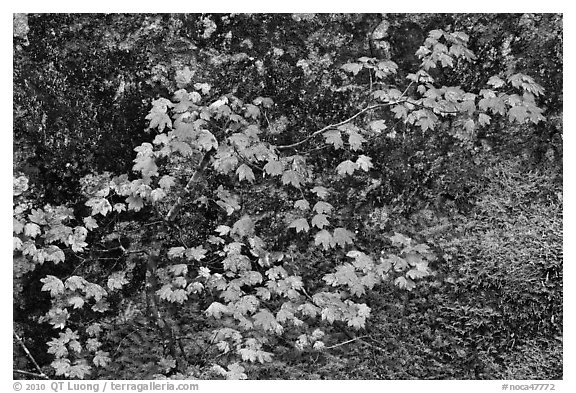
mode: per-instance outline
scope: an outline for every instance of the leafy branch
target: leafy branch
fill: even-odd
[[[303,144],[309,140],[324,132],[338,127],[346,124],[352,121],[364,113],[376,109],[386,107],[403,103],[408,101],[402,98],[406,95],[411,85],[415,82],[411,81],[396,101],[392,102],[371,105],[361,110],[349,118],[337,123],[331,124],[321,129],[314,132],[310,135],[304,139],[298,142],[292,143],[294,144],[276,146],[277,149],[282,150],[290,149]]]

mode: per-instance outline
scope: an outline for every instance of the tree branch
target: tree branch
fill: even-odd
[[[392,102],[381,104],[377,104],[366,107],[349,118],[338,123],[331,124],[321,129],[314,132],[310,135],[304,139],[298,142],[292,144],[276,146],[277,149],[282,150],[293,148],[302,144],[313,138],[318,135],[328,130],[333,129],[348,123],[364,113],[371,110],[396,104],[401,103],[401,101]]]
[[[189,193],[190,193],[194,186],[201,178],[205,169],[208,165],[210,161],[211,156],[215,153],[215,149],[211,149],[204,154],[204,156],[197,169],[188,182],[182,193],[181,193],[176,202],[172,207],[166,216],[165,220],[169,222],[173,221],[181,208],[184,202],[184,197]]]
[[[312,133],[312,134],[300,141],[292,144],[286,145],[275,146],[278,150],[283,150],[296,147],[304,143],[318,135],[328,130],[333,129],[348,123],[356,118],[362,114],[371,110],[383,107],[399,104],[408,101],[403,99],[407,92],[414,82],[411,81],[396,101],[381,104],[377,104],[369,106],[361,110],[349,118],[338,123],[331,124],[323,128]]]
[[[45,379],[49,380],[49,377],[44,374],[39,374],[26,371],[17,369],[13,369],[13,372],[29,376]]]
[[[13,332],[14,337],[15,337],[20,344],[27,355],[34,365],[36,369],[37,369],[39,374],[37,376],[47,379],[49,379],[43,372],[40,367],[39,365],[26,346],[23,341],[21,337],[15,332]],[[22,372],[26,374],[37,375],[35,374],[26,372]],[[18,370],[13,370],[16,371],[20,371]]]

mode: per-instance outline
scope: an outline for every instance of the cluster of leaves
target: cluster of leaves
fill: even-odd
[[[142,40],[161,39],[177,40],[177,32],[188,31],[198,45],[198,56],[174,56],[169,65],[157,59],[149,85],[159,84],[164,94],[152,100],[144,136],[136,144],[131,173],[99,172],[84,177],[77,183],[82,194],[65,205],[38,204],[25,176],[19,173],[14,182],[14,243],[16,286],[37,273],[51,305],[36,319],[62,331],[48,343],[55,375],[76,378],[87,377],[128,356],[115,357],[124,339],[115,330],[122,317],[136,327],[138,317],[145,321],[134,330],[153,331],[163,343],[150,349],[155,365],[144,369],[147,375],[161,374],[178,378],[216,375],[225,378],[245,378],[261,364],[274,362],[277,354],[295,350],[330,351],[339,334],[371,329],[372,310],[383,305],[373,297],[382,287],[393,293],[412,293],[418,280],[430,280],[437,257],[430,246],[398,228],[381,227],[381,244],[366,242],[370,228],[361,228],[365,218],[348,214],[363,198],[353,194],[359,184],[377,189],[384,183],[374,172],[387,166],[381,157],[383,145],[396,146],[416,140],[424,144],[434,133],[447,136],[436,141],[457,140],[462,148],[473,144],[479,132],[495,123],[513,122],[523,127],[545,119],[537,102],[544,89],[530,77],[521,73],[499,73],[469,92],[459,85],[438,85],[437,78],[475,59],[466,33],[433,29],[416,52],[416,69],[402,69],[392,60],[378,57],[335,55],[335,50],[358,36],[341,32],[335,20],[370,23],[372,16],[293,16],[288,26],[295,31],[308,31],[309,52],[304,58],[291,39],[283,50],[277,36],[259,47],[232,28],[256,23],[260,30],[281,22],[289,16],[230,16],[168,17],[145,17],[127,43],[110,36],[103,40],[115,48],[136,49]],[[285,66],[300,73],[296,84],[316,82],[319,87],[311,94],[281,91],[273,100],[267,97],[270,87],[254,82],[235,89],[218,73],[237,69],[241,78],[256,74],[255,82],[265,80]],[[315,97],[326,95],[320,105],[336,103],[341,110],[319,114],[310,108],[311,122],[288,117],[290,102],[306,95],[304,104],[294,105],[296,115]],[[98,247],[129,233],[132,241],[104,251]],[[330,31],[336,41],[322,53],[322,32]],[[137,303],[138,311],[128,317],[122,310],[128,300]],[[317,269],[306,256],[313,254],[324,262]],[[489,319],[497,315],[488,308],[478,309]],[[159,33],[158,24],[171,26],[170,33]],[[50,264],[67,267],[60,270],[45,268]]]

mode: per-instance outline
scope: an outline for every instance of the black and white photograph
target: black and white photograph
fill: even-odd
[[[224,380],[233,392],[235,380],[374,381],[373,391],[387,391],[377,381],[493,381],[491,391],[559,390],[564,376],[563,219],[563,16],[562,12],[390,13],[383,12],[127,13],[12,13],[12,182],[13,186],[12,343],[12,390],[68,391],[219,390],[201,386],[204,381]]]

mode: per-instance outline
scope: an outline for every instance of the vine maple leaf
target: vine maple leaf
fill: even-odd
[[[327,230],[324,229],[320,231],[315,235],[315,245],[322,245],[325,251],[326,250],[327,250],[333,246],[334,242],[332,236]]]
[[[265,172],[272,176],[277,176],[282,175],[282,174],[284,170],[284,165],[281,161],[275,160],[271,160],[267,162],[267,163],[264,167]]]
[[[362,143],[366,142],[365,138],[360,134],[355,131],[351,130],[349,133],[349,142],[352,150],[356,151],[362,149]]]
[[[236,173],[238,174],[239,178],[240,181],[245,180],[249,180],[247,181],[252,182],[256,179],[252,170],[248,165],[244,164],[242,164],[237,168]]]
[[[301,232],[302,231],[308,232],[310,228],[308,223],[305,218],[301,218],[294,220],[289,226],[289,228],[295,228],[297,233]]]
[[[282,183],[285,185],[290,184],[296,188],[300,188],[302,180],[303,180],[301,176],[298,172],[292,170],[288,170],[283,173],[282,178]]]
[[[322,134],[326,137],[325,138],[326,143],[331,144],[333,145],[335,149],[339,149],[343,147],[344,145],[343,141],[341,137],[341,132],[338,130],[330,130]]]
[[[294,207],[303,210],[307,210],[311,207],[310,206],[309,202],[303,199],[302,199],[295,201]]]
[[[324,214],[316,214],[312,219],[312,225],[318,227],[319,229],[323,229],[324,226],[326,226],[330,225],[326,215]]]
[[[339,175],[344,176],[347,174],[352,175],[355,170],[358,169],[358,165],[350,160],[348,160],[341,162],[336,168],[336,169]]]
[[[325,187],[319,186],[315,186],[311,191],[315,193],[319,198],[324,199],[327,197],[329,192],[328,191]]]
[[[353,244],[353,242],[354,234],[344,228],[337,228],[334,230],[333,239],[334,243],[338,245],[343,248],[344,248],[346,244]]]
[[[44,284],[41,290],[44,291],[49,291],[52,297],[54,297],[64,292],[64,285],[62,281],[58,278],[52,275],[47,275],[46,277],[40,280]]]

